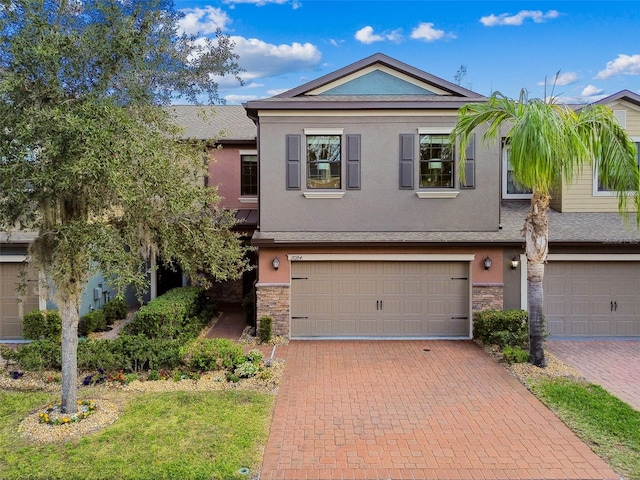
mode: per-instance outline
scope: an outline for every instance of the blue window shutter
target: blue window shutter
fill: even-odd
[[[399,185],[401,189],[413,189],[414,163],[414,153],[415,135],[411,134],[400,134],[400,148],[399,181]]]
[[[347,189],[361,189],[361,136],[358,134],[346,135],[347,149],[346,148],[347,161]]]
[[[471,134],[466,150],[465,175],[465,183],[461,182],[460,187],[468,189],[473,189],[476,187],[475,174],[475,134]]]
[[[286,135],[286,189],[301,189],[301,135]]]

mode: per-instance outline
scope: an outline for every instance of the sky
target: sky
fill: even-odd
[[[472,1],[442,0],[437,2],[416,0],[175,0],[175,7],[185,13],[179,28],[186,33],[210,36],[219,28],[234,41],[244,85],[230,78],[218,78],[220,96],[230,105],[273,96],[344,67],[376,53],[382,53],[431,74],[486,96],[496,91],[516,99],[524,88],[530,98],[543,98],[551,94],[567,103],[583,103],[596,101],[625,89],[640,94],[640,1]]]

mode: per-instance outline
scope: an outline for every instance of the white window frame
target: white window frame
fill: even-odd
[[[592,196],[597,197],[616,197],[616,191],[604,191],[599,190],[599,174],[597,165],[594,161],[593,173],[592,186]],[[631,140],[636,143],[636,147],[640,150],[640,136],[630,136]]]
[[[504,143],[501,150],[501,160],[502,166],[501,181],[502,199],[532,199],[532,193],[517,193],[519,194],[508,193],[508,179],[507,175],[509,170],[508,168],[509,164],[508,159],[508,152],[512,148],[506,143]]]

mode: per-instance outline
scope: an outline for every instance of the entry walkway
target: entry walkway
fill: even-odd
[[[640,411],[640,337],[633,338],[581,339],[571,339],[561,340],[549,339],[545,344],[545,348],[555,356],[571,366],[589,381],[602,387],[636,409]]]
[[[619,479],[616,474],[510,374],[471,341],[293,341],[288,345],[286,370],[279,392],[260,476],[260,480],[289,479],[555,479]]]

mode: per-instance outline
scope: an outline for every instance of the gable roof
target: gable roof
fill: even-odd
[[[640,107],[640,94],[635,93],[629,90],[623,90],[602,99],[593,103],[593,105],[604,105],[620,100],[626,100]]]
[[[182,138],[187,139],[208,140],[215,139],[216,143],[254,143],[257,135],[257,128],[253,121],[249,119],[243,106],[239,105],[224,105],[208,106],[186,105],[174,105],[168,108],[173,116],[175,123],[184,129]]]
[[[486,101],[486,97],[380,53],[373,55],[302,85],[270,98],[248,102],[244,105],[250,116],[255,116],[257,111],[263,109],[423,109],[456,109],[467,103]]]

